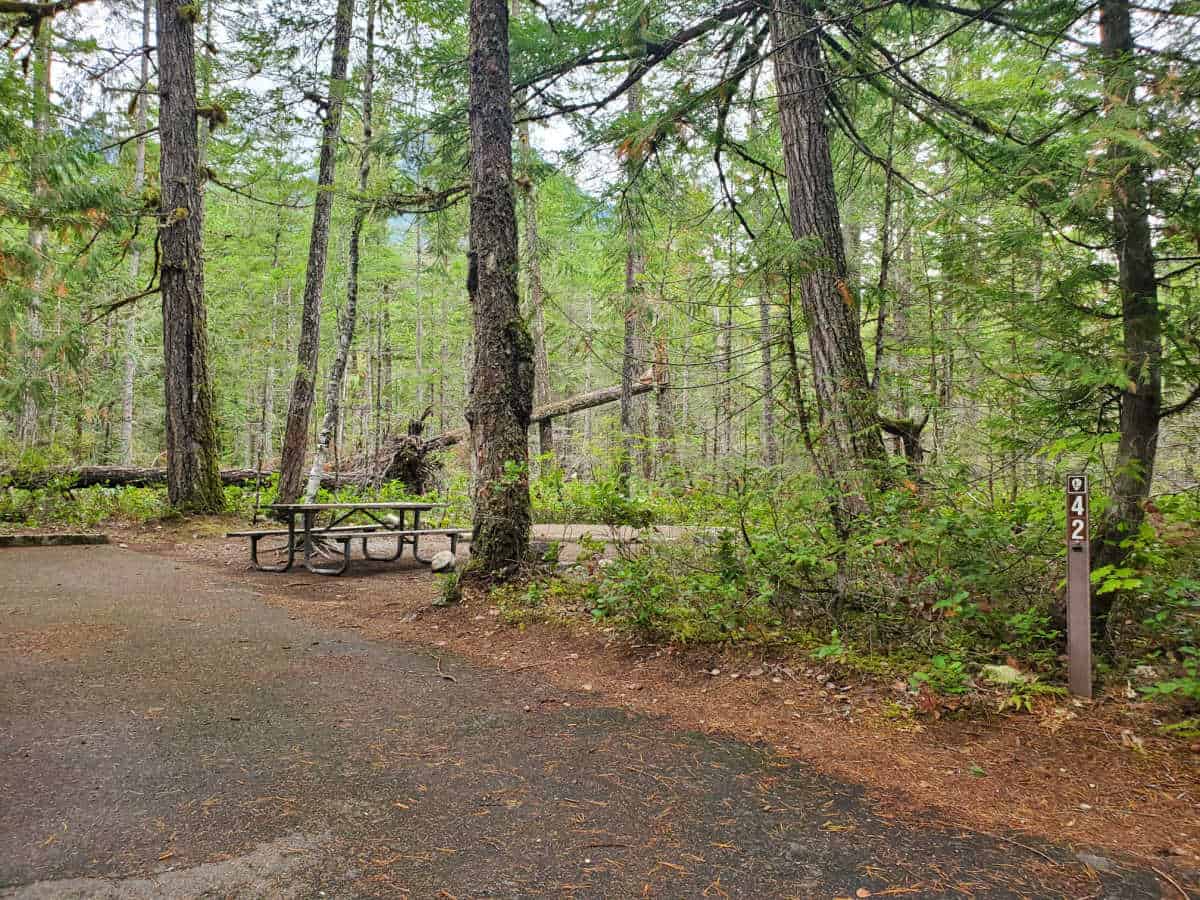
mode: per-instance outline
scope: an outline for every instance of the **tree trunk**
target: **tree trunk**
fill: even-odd
[[[531,520],[527,433],[530,423],[534,374],[532,342],[519,311],[517,230],[513,191],[511,82],[509,64],[507,0],[471,0],[469,30],[470,209],[468,290],[473,312],[474,357],[467,413],[477,470],[471,571],[480,578],[510,576],[526,557]]]
[[[297,360],[280,462],[279,503],[293,502],[301,492],[310,418],[312,410],[319,349],[320,312],[328,245],[337,149],[345,91],[354,0],[338,0],[329,84],[329,95],[320,151],[317,189],[307,265]]]
[[[135,392],[137,365],[137,304],[132,305],[126,316],[124,338],[124,359],[122,387],[121,461],[126,465],[132,465],[134,451],[133,436]],[[145,183],[146,136],[142,134],[147,129],[147,101],[146,92],[149,86],[150,36],[152,0],[144,0],[142,22],[142,48],[140,64],[140,75],[135,102],[135,131],[141,135],[136,141],[135,152],[133,191],[139,202]],[[140,246],[134,245],[130,255],[130,269],[131,283],[136,291],[140,281]]]
[[[193,24],[187,6],[177,0],[159,0],[157,8],[157,40],[159,79],[160,191],[161,292],[162,296],[168,490],[169,501],[177,508],[200,512],[218,512],[225,506],[217,463],[217,437],[211,377],[208,362],[204,297],[202,173],[199,169]]]
[[[623,328],[622,375],[623,391],[620,410],[621,446],[618,467],[618,478],[624,492],[628,495],[633,456],[639,442],[637,414],[631,387],[640,372],[639,338],[644,310],[643,286],[641,280],[645,270],[646,260],[637,216],[639,212],[629,198],[630,190],[625,198],[626,231],[625,302]],[[628,114],[635,121],[641,113],[641,85],[638,81],[628,91]],[[637,148],[630,151],[630,162],[626,168],[631,178],[636,170]],[[643,444],[645,436],[643,431],[641,438]]]
[[[595,326],[594,315],[594,300],[590,290],[586,296],[586,339],[587,343],[584,364],[584,390],[591,390],[593,383],[593,366],[594,352],[593,339]],[[594,475],[593,459],[594,419],[589,409],[584,416],[584,434],[585,456],[587,463],[587,473],[590,477]]]
[[[780,463],[778,439],[776,434],[774,400],[773,347],[774,340],[771,319],[771,303],[768,293],[764,290],[759,297],[759,336],[761,359],[760,451],[762,464],[769,469],[776,466]]]
[[[818,26],[808,0],[773,0],[771,27],[774,46],[780,123],[788,187],[790,224],[794,238],[804,244],[804,255],[814,257],[800,277],[800,299],[805,313],[824,449],[846,495],[862,489],[858,470],[884,464],[886,456],[874,398],[869,383],[860,334],[858,306],[849,288],[825,115],[829,79],[821,53]]]
[[[1119,544],[1136,533],[1143,520],[1154,473],[1161,408],[1162,320],[1158,302],[1154,252],[1150,226],[1147,167],[1139,152],[1122,142],[1112,141],[1107,152],[1114,176],[1112,184],[1113,249],[1118,261],[1122,316],[1126,386],[1120,401],[1120,433],[1112,491],[1112,503],[1102,525],[1096,556],[1096,565],[1117,564],[1127,558],[1128,550]],[[1109,117],[1121,118],[1132,113],[1136,103],[1137,72],[1129,0],[1102,0],[1100,11],[1100,36],[1105,68],[1103,81]],[[1102,595],[1093,601],[1097,628],[1104,628],[1111,605],[1112,595]],[[1119,127],[1134,127],[1124,121]]]
[[[718,392],[718,411],[721,433],[720,443],[722,460],[726,460],[734,454],[733,437],[733,359],[734,349],[733,308],[735,300],[734,294],[737,288],[737,279],[731,240],[729,292],[723,307],[719,312],[720,322]]]
[[[361,234],[367,210],[361,207],[354,214],[349,241],[349,260],[346,302],[340,320],[335,358],[329,374],[325,398],[325,409],[304,496],[306,502],[312,502],[320,488],[321,478],[332,440],[340,425],[341,399],[347,365],[356,324],[359,281],[360,247]],[[370,174],[370,147],[373,136],[372,125],[372,110],[374,75],[375,0],[367,0],[366,41],[366,53],[363,77],[362,115],[363,133],[363,145],[359,171],[359,194],[366,194]]]

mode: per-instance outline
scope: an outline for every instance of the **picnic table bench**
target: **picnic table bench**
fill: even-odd
[[[287,572],[294,564],[297,550],[303,550],[303,563],[311,573],[327,575],[341,575],[350,564],[352,543],[360,539],[364,558],[379,561],[393,561],[400,558],[406,546],[411,546],[413,559],[424,565],[431,565],[432,559],[423,558],[419,553],[420,537],[445,536],[449,538],[451,553],[456,553],[459,540],[469,539],[471,532],[458,528],[421,528],[420,514],[445,506],[443,504],[404,502],[343,502],[339,503],[310,503],[276,504],[267,507],[287,519],[287,529],[266,529],[229,532],[226,537],[249,537],[251,562],[257,570],[271,572]],[[276,552],[286,552],[286,560],[277,564],[264,564],[259,559],[259,541],[273,537],[286,537],[286,543]],[[395,552],[380,556],[371,554],[368,541],[379,537],[396,538]],[[324,565],[314,562],[314,554],[341,557],[336,565]],[[366,516],[370,523],[341,524],[356,516]],[[327,511],[330,517],[329,523],[318,525],[318,517]],[[409,512],[412,517],[411,527],[405,527]],[[340,548],[330,553],[326,549],[336,545]],[[302,520],[297,529],[297,517]]]

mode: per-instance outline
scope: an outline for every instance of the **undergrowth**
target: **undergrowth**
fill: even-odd
[[[695,525],[694,540],[623,548],[617,559],[600,562],[602,543],[584,546],[573,572],[497,593],[501,613],[511,623],[572,618],[656,641],[682,644],[785,645],[828,665],[905,682],[946,697],[970,690],[984,665],[1017,662],[1029,687],[1013,689],[1012,708],[1027,708],[1030,697],[1062,683],[1064,635],[1055,612],[1063,577],[1064,506],[1060,487],[1050,484],[1000,498],[946,472],[929,472],[922,487],[906,482],[869,498],[845,540],[830,523],[826,491],[815,479],[757,470],[709,481],[679,477],[666,486],[635,485],[628,497],[612,473],[573,479],[543,457],[531,482],[535,520],[642,527],[658,524]],[[1116,595],[1107,650],[1097,661],[1100,675],[1125,678],[1148,699],[1170,703],[1182,711],[1181,734],[1200,728],[1200,492],[1159,496],[1139,534],[1129,537],[1129,562],[1121,568],[1101,567],[1093,572],[1093,593]],[[0,527],[95,526],[110,520],[146,522],[173,516],[163,488],[73,489],[62,482],[34,492],[0,486]],[[466,525],[470,520],[467,474],[451,473],[439,490],[416,498],[396,482],[319,492],[318,500],[424,500],[445,505],[426,518],[426,525]],[[245,518],[275,500],[275,483],[225,489],[228,511]],[[1104,497],[1093,501],[1094,521],[1103,516]]]
[[[905,484],[872,498],[848,539],[841,541],[824,513],[825,496],[816,482],[798,478],[782,483],[769,472],[745,478],[707,507],[707,525],[692,542],[628,548],[601,568],[588,559],[574,571],[506,595],[499,601],[507,620],[517,622],[583,612],[598,625],[649,640],[681,644],[782,645],[808,653],[815,661],[874,676],[904,679],[912,688],[949,698],[976,689],[983,667],[1011,663],[1020,667],[1020,680],[1005,686],[1004,709],[1029,710],[1036,698],[1061,694],[1065,640],[1057,609],[1062,587],[1064,512],[1061,490],[1053,485],[995,499],[952,481],[917,488]],[[1127,679],[1149,699],[1168,701],[1186,715],[1200,710],[1200,533],[1200,499],[1193,493],[1161,498],[1142,531],[1131,539],[1129,563],[1120,569],[1100,568],[1093,573],[1093,593],[1117,595],[1107,653],[1098,654],[1099,675]],[[658,521],[663,502],[633,498],[628,509],[605,499],[592,510],[610,525]],[[1094,517],[1103,515],[1104,498],[1094,501]],[[588,489],[601,494],[609,490],[602,480]]]

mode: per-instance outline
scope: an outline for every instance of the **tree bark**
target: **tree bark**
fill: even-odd
[[[321,142],[317,187],[307,265],[297,362],[289,405],[280,463],[279,502],[293,502],[301,493],[319,350],[320,313],[328,246],[337,150],[345,92],[354,4],[354,0],[338,0],[330,74],[328,103]]]
[[[349,259],[346,301],[339,324],[336,353],[329,375],[325,397],[325,408],[305,491],[305,502],[312,502],[320,488],[321,478],[332,440],[339,428],[341,411],[341,399],[347,365],[356,325],[359,282],[360,241],[367,210],[360,206],[354,215],[349,242]],[[365,195],[370,175],[370,153],[373,136],[372,123],[372,112],[374,77],[374,47],[376,0],[367,0],[366,25],[366,52],[363,75],[362,120],[363,130],[363,145],[359,170],[359,193]],[[418,254],[420,237],[418,231]]]
[[[858,305],[850,292],[824,111],[830,83],[820,47],[819,27],[807,0],[773,0],[771,20],[781,133],[788,186],[790,227],[806,258],[800,281],[800,297],[807,324],[823,446],[844,494],[858,492],[861,469],[885,464],[886,456],[874,396],[871,392],[861,340]]]
[[[1118,261],[1126,383],[1120,402],[1120,433],[1112,491],[1112,503],[1102,525],[1096,556],[1096,565],[1119,564],[1129,555],[1121,542],[1135,535],[1145,516],[1144,504],[1149,495],[1155,467],[1162,400],[1162,320],[1159,306],[1150,223],[1147,164],[1138,152],[1114,140],[1106,151],[1114,176],[1112,184],[1112,246]],[[1136,106],[1137,71],[1129,0],[1102,0],[1100,7],[1100,38],[1105,67],[1103,83],[1110,118],[1131,114]],[[1105,595],[1094,598],[1094,617],[1098,628],[1105,627],[1113,596]]]
[[[168,498],[174,507],[197,512],[218,512],[225,506],[217,463],[217,437],[211,377],[208,366],[206,323],[204,299],[202,173],[199,168],[193,23],[188,6],[176,0],[159,0],[157,7],[157,39],[159,81],[161,293],[162,297]]]
[[[469,30],[470,209],[468,290],[473,312],[474,357],[467,414],[477,469],[471,573],[478,578],[502,578],[511,575],[527,555],[531,519],[527,432],[530,424],[534,374],[533,345],[519,310],[517,229],[513,189],[511,83],[509,65],[508,0],[471,0]]]

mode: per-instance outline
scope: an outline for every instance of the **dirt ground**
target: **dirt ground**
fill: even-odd
[[[313,621],[355,628],[371,638],[431,643],[508,670],[535,671],[566,690],[582,690],[602,702],[669,718],[681,726],[759,743],[866,786],[894,816],[929,809],[979,828],[1008,828],[1055,840],[1067,839],[1163,865],[1200,869],[1200,749],[1156,737],[1152,708],[1118,696],[1087,703],[1065,700],[1043,702],[1035,713],[955,720],[897,719],[888,715],[898,687],[845,679],[805,659],[696,651],[684,652],[639,644],[581,622],[579,627],[503,626],[494,606],[479,596],[444,611],[429,607],[438,590],[424,569],[357,565],[347,577],[333,580],[309,575],[266,576],[248,570],[243,545],[214,535],[178,542],[157,532],[137,538],[158,551],[215,566],[262,587],[275,602]],[[275,591],[277,577],[286,578],[286,591]]]
[[[429,607],[437,589],[424,567],[358,563],[342,578],[250,572],[243,543],[220,538],[225,522],[113,534],[117,547],[5,550],[0,562],[19,575],[0,591],[6,659],[0,713],[7,756],[1,774],[0,882],[12,896],[195,896],[211,881],[231,896],[263,896],[263,884],[330,885],[333,896],[940,896],[1186,896],[1197,889],[1196,755],[1156,740],[1124,705],[1103,704],[965,722],[895,722],[884,717],[887,687],[832,683],[826,674],[791,660],[672,653],[581,628],[503,626],[496,609],[478,597],[446,610]]]

